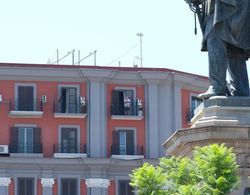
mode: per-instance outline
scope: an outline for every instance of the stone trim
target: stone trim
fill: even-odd
[[[11,182],[11,181],[10,177],[0,177],[0,186],[4,186],[8,187]]]
[[[55,183],[54,178],[41,178],[41,181],[42,187],[48,187],[52,188],[54,184]]]
[[[90,178],[85,180],[85,185],[86,183],[87,187],[91,187],[104,188],[108,189],[108,188],[110,185],[110,180],[108,179],[94,178]]]

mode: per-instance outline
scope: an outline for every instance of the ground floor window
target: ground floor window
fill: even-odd
[[[129,184],[130,181],[128,180],[122,180],[118,181],[118,195],[134,195],[133,189]]]
[[[17,181],[17,195],[34,195],[34,178],[18,178]]]
[[[61,181],[61,195],[75,195],[79,194],[77,192],[77,179],[73,178],[62,178]]]

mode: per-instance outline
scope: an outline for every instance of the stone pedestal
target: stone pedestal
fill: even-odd
[[[250,126],[250,97],[232,97],[218,96],[214,96],[216,97],[212,97],[209,99],[204,101],[195,111],[195,116],[191,119],[192,127],[199,127],[215,125],[218,126],[230,126],[241,125]]]
[[[239,191],[232,193],[233,194],[244,194],[244,189],[249,186],[248,178],[250,175],[250,97],[214,97],[206,100],[195,110],[195,115],[191,121],[193,127],[176,131],[163,145],[166,149],[166,155],[169,156],[173,155],[178,156],[192,156],[192,150],[197,146],[203,146],[215,143],[220,144],[224,142],[227,147],[233,147],[237,157],[237,161],[240,167],[239,172],[242,181],[242,185]]]

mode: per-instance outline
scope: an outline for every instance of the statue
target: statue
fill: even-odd
[[[206,92],[198,95],[199,99],[207,99],[213,96],[249,96],[249,85],[247,72],[246,61],[250,56],[250,0],[184,0],[189,3],[191,10],[195,12],[198,16],[198,17],[203,35],[202,47],[201,51],[208,51],[209,65],[209,78],[210,86]],[[226,78],[226,72],[228,71],[230,77],[230,84],[228,88]]]

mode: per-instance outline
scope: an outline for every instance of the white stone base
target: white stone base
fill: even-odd
[[[202,127],[211,125],[212,126],[225,126],[250,125],[250,101],[249,103],[250,98],[248,97],[223,97],[217,96],[204,101],[195,111],[196,113],[192,120],[191,119],[192,127]]]

